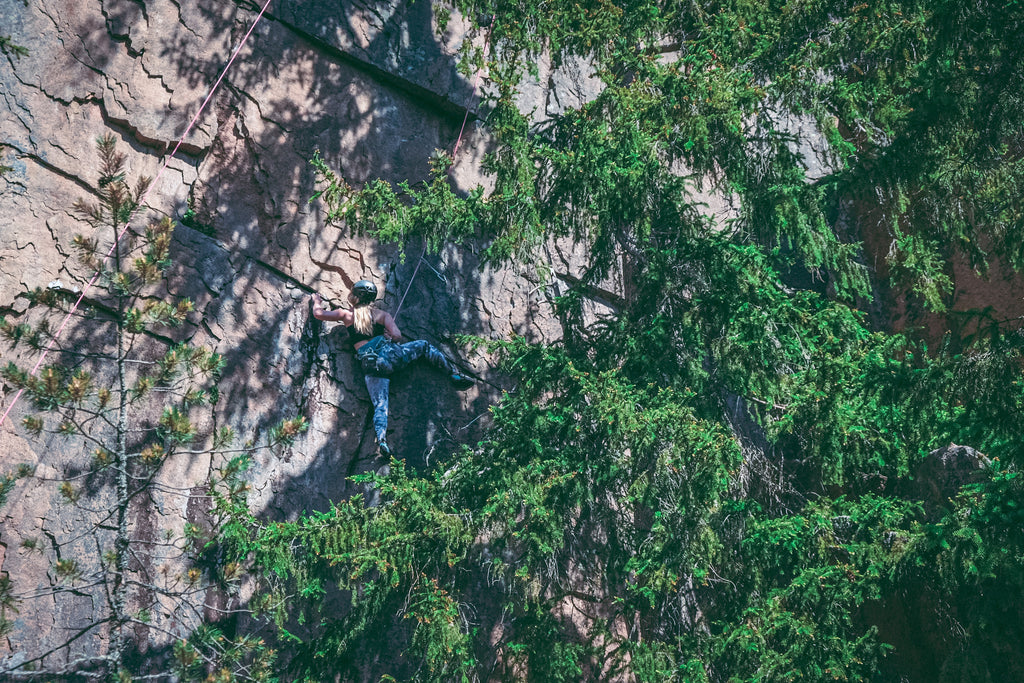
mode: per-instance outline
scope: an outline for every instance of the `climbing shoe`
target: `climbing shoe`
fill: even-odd
[[[455,388],[459,390],[464,390],[470,388],[475,384],[475,380],[464,375],[455,373],[450,376],[450,381]]]
[[[385,457],[389,457],[392,455],[392,451],[385,440],[378,443],[378,450],[379,454]]]

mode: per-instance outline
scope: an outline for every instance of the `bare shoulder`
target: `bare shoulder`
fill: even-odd
[[[339,317],[338,319],[343,325],[350,326],[353,322],[354,316],[351,310],[345,309],[337,309]]]
[[[375,317],[375,321],[383,326],[385,330],[385,335],[395,341],[401,340],[402,334],[391,314],[385,311],[380,311],[380,318]]]

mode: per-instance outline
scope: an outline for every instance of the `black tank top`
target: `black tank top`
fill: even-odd
[[[356,328],[352,325],[346,326],[349,336],[351,342],[354,346],[362,342],[384,334],[385,328],[382,323],[374,323],[371,334],[364,334],[356,330]]]

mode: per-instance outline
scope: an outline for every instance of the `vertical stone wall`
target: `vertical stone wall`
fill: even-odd
[[[368,277],[384,285],[386,307],[408,294],[398,320],[408,338],[428,338],[482,379],[475,389],[458,395],[430,368],[414,368],[392,383],[392,444],[411,465],[422,468],[452,447],[478,437],[502,385],[485,357],[468,355],[450,341],[453,333],[552,340],[561,335],[533,266],[482,267],[473,249],[450,248],[419,260],[421,244],[383,245],[325,224],[310,198],[316,189],[309,160],[316,150],[352,184],[375,178],[419,180],[434,148],[452,149],[466,109],[477,106],[473,84],[457,72],[456,52],[467,26],[456,17],[440,35],[430,3],[401,0],[320,2],[275,0],[149,197],[144,221],[167,215],[177,221],[168,291],[196,302],[185,328],[153,341],[146,352],[157,354],[177,339],[211,347],[227,359],[216,419],[246,439],[265,440],[269,427],[287,417],[306,416],[311,427],[290,449],[259,452],[250,471],[253,507],[263,514],[283,518],[318,509],[355,492],[348,476],[378,466],[369,420],[370,404],[342,329],[310,320],[308,294],[316,289],[339,305],[352,281]],[[91,230],[70,211],[75,199],[94,199],[100,179],[94,141],[103,134],[115,134],[132,177],[156,175],[259,10],[254,3],[205,0],[32,0],[0,0],[0,32],[29,49],[27,57],[4,56],[0,69],[0,163],[14,168],[0,179],[0,313],[13,322],[38,322],[50,313],[31,304],[25,293],[57,281],[65,290],[78,291],[92,276],[79,265],[70,247],[73,235]],[[28,463],[36,474],[17,482],[0,514],[0,570],[26,599],[0,649],[7,664],[36,656],[60,644],[68,632],[103,613],[102,590],[78,587],[54,573],[55,562],[71,555],[92,563],[109,533],[83,534],[87,515],[58,495],[60,481],[89,467],[89,449],[80,441],[27,435],[19,420],[32,406],[19,405],[0,429],[0,473]],[[200,523],[207,504],[202,484],[219,463],[199,455],[173,458],[161,468],[155,492],[133,510],[132,529],[137,538],[180,535],[186,522]],[[523,105],[536,112],[553,111],[589,96],[595,86],[580,64],[559,74],[548,68]],[[166,605],[142,638],[152,655],[194,626],[198,614]],[[454,170],[455,181],[465,189],[483,180],[477,166],[488,143],[471,121]],[[47,660],[56,663],[104,651],[106,630],[98,628]],[[0,362],[31,368],[38,353],[22,346],[0,350]],[[88,331],[73,319],[62,344],[88,343]],[[152,557],[141,560],[143,569],[180,574],[182,568]],[[565,249],[553,256],[555,274],[573,270]],[[109,504],[110,490],[99,487],[91,504]],[[221,604],[224,598],[197,592],[196,603]],[[13,397],[11,386],[0,386],[4,408]]]

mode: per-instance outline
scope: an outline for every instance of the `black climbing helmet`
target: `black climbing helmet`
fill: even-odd
[[[366,280],[361,280],[354,283],[352,290],[352,295],[356,304],[362,305],[371,303],[376,300],[378,293],[377,287],[372,281]]]

